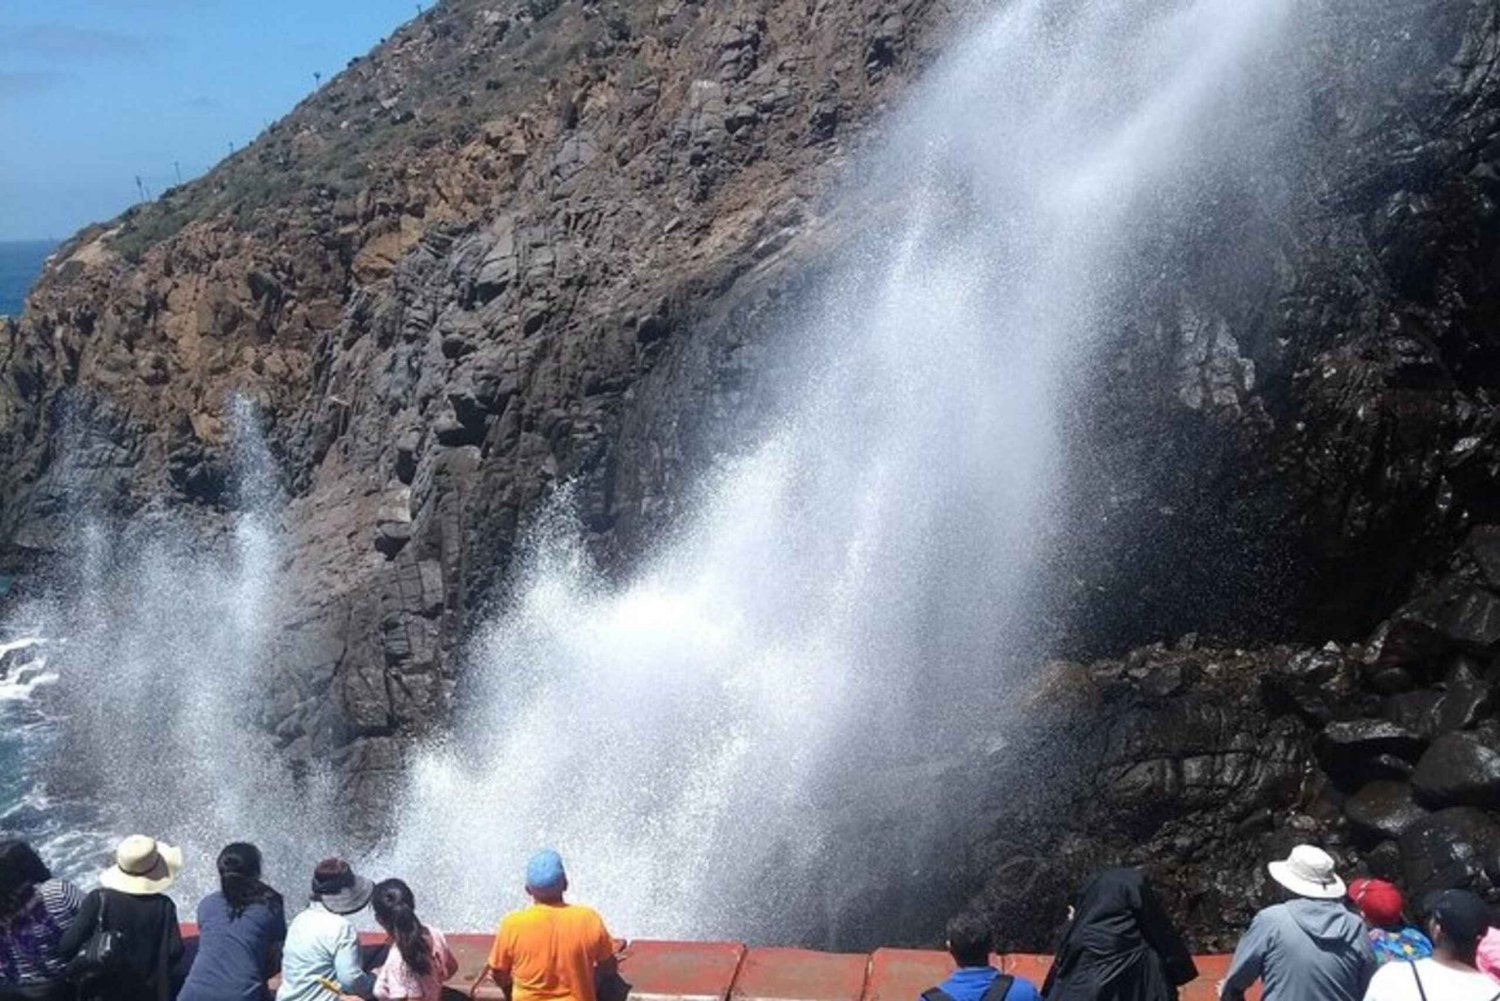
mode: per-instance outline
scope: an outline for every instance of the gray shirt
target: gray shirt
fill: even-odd
[[[1264,1001],[1361,1001],[1377,963],[1361,920],[1337,900],[1298,899],[1260,910],[1238,944],[1220,997],[1225,1001],[1242,1001],[1245,991],[1259,978],[1264,984]]]

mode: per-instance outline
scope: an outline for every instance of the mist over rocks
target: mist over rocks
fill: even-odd
[[[941,0],[627,4],[447,1],[418,17],[209,174],[61,247],[19,321],[0,319],[0,532],[13,543],[67,553],[84,519],[130,524],[163,510],[220,533],[236,507],[228,400],[248,400],[287,498],[262,728],[295,770],[333,764],[351,802],[368,808],[393,796],[413,742],[441,733],[463,691],[462,651],[485,612],[505,596],[519,545],[561,485],[605,568],[622,574],[682,514],[696,474],[776,414],[776,368],[794,363],[792,317],[827,281],[831,258],[890,209],[840,197],[850,163],[880,140],[887,112],[977,14]],[[1323,0],[1307,11],[1298,119],[1267,151],[1290,164],[1284,174],[1203,191],[1194,224],[1143,249],[1152,278],[1111,290],[1112,336],[1076,374],[1066,443],[1069,490],[1035,633],[1060,656],[982,752],[877,776],[848,810],[871,841],[830,876],[824,907],[794,932],[805,941],[849,945],[934,941],[945,911],[973,900],[1017,946],[1045,948],[1046,921],[1091,866],[1150,863],[1202,949],[1227,946],[1266,887],[1260,861],[1300,840],[1323,841],[1348,864],[1426,887],[1463,881],[1496,896],[1495,660],[1500,653],[1500,444],[1495,437],[1497,200],[1500,196],[1500,24],[1488,3],[1448,0],[1379,5]],[[935,832],[897,791],[922,782],[965,793],[951,826]],[[380,816],[356,807],[348,819],[370,841],[382,835]],[[880,861],[901,856],[923,879],[903,886]],[[902,841],[935,846],[928,857],[902,857]]]

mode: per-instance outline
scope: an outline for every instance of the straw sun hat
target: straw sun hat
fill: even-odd
[[[148,895],[163,892],[171,886],[183,864],[183,854],[181,849],[142,835],[132,835],[121,842],[116,851],[115,864],[101,872],[99,883],[107,888],[133,895]]]

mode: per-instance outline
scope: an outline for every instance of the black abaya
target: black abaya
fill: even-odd
[[[1190,954],[1141,871],[1134,869],[1108,869],[1094,876],[1083,889],[1072,920],[1066,928],[1053,965],[1042,991],[1046,1001],[1177,1001],[1177,987],[1196,978],[1197,971]]]

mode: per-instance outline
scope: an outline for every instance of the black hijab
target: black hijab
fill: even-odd
[[[1097,873],[1082,889],[1073,918],[1064,931],[1053,966],[1042,991],[1047,1001],[1176,1001],[1177,987],[1196,978],[1197,971],[1190,954],[1142,872],[1136,869],[1116,868]]]

